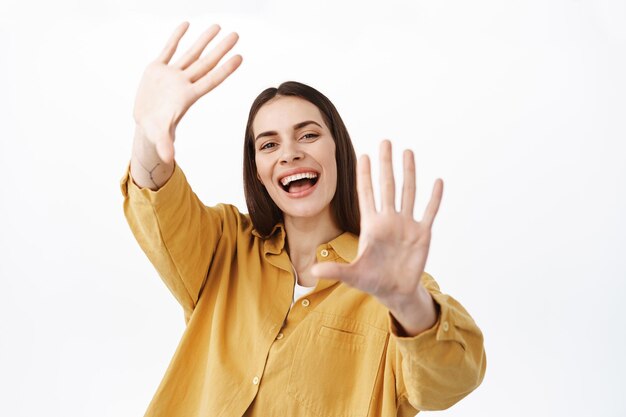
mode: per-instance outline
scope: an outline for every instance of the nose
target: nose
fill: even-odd
[[[282,148],[282,152],[280,158],[280,163],[283,164],[289,163],[295,160],[301,160],[304,156],[303,152],[300,150],[296,144],[289,143],[285,143]]]

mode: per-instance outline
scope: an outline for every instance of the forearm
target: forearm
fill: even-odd
[[[437,284],[429,274],[424,274],[421,282],[436,304],[436,321],[431,327],[414,336],[406,336],[398,326],[399,322],[390,310],[390,328],[393,344],[397,348],[399,355],[394,369],[398,376],[396,389],[400,397],[404,396],[415,409],[422,410],[430,410],[445,409],[460,400],[480,384],[485,374],[486,360],[482,333],[470,315],[458,301],[446,294],[442,294]]]
[[[438,315],[438,310],[437,305],[428,291],[420,283],[416,296],[409,299],[396,300],[392,303],[388,304],[391,315],[398,325],[398,329],[402,336],[407,337],[413,337],[432,327],[436,323]]]
[[[162,187],[168,180],[171,176],[174,170],[175,162],[165,163],[157,154],[156,146],[148,140],[139,126],[136,126],[135,131],[131,161],[131,175],[133,180],[136,185],[142,188],[148,188],[155,191]]]

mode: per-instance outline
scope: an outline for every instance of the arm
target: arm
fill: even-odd
[[[229,34],[211,51],[205,57],[200,57],[210,41],[221,31],[219,25],[212,25],[201,35],[191,48],[174,63],[170,62],[189,24],[185,22],[177,27],[159,56],[147,66],[140,82],[135,101],[133,115],[136,125],[131,162],[131,171],[133,179],[138,186],[157,190],[164,185],[174,171],[174,142],[177,125],[188,110],[197,100],[219,85],[238,68],[242,61],[241,55],[235,55],[217,68],[217,63],[235,46],[239,36],[235,33]]]
[[[211,208],[204,206],[192,190],[174,159],[174,141],[176,127],[191,105],[218,85],[241,64],[241,56],[235,56],[216,69],[218,63],[237,41],[238,37],[233,33],[226,37],[205,57],[199,58],[203,51],[220,30],[219,26],[213,25],[204,32],[191,48],[175,62],[170,64],[179,42],[188,27],[186,21],[178,27],[159,56],[147,66],[140,83],[135,102],[134,117],[136,124],[131,162],[120,184],[124,198],[124,214],[137,241],[183,308],[188,319],[196,304],[204,285],[210,263],[224,229],[227,213],[232,212],[227,206],[218,206]]]
[[[224,230],[224,223],[228,222],[229,206],[205,207],[192,190],[179,166],[175,165],[170,179],[157,191],[138,187],[134,182],[129,167],[121,182],[121,190],[124,197],[124,213],[132,232],[140,246],[172,293],[183,308],[187,320],[190,316],[203,289],[210,264]]]
[[[148,188],[155,191],[162,187],[169,179],[173,173],[175,164],[173,160],[168,163],[163,161],[158,154],[156,148],[150,140],[148,140],[141,126],[136,124],[130,167],[133,183],[142,188]]]
[[[369,158],[365,155],[359,159],[357,182],[361,222],[357,257],[349,264],[326,262],[315,264],[312,269],[314,275],[334,278],[374,296],[388,309],[391,332],[387,369],[393,369],[398,406],[426,410],[447,408],[472,391],[482,380],[485,370],[485,364],[482,334],[464,308],[453,298],[442,294],[434,280],[424,270],[430,247],[432,228],[443,195],[443,181],[436,180],[431,197],[421,221],[416,221],[413,216],[416,189],[414,156],[411,151],[404,151],[404,178],[400,211],[395,208],[395,182],[393,174],[390,141],[382,141],[380,150],[381,184],[381,210],[377,210],[374,199]]]
[[[442,410],[450,407],[474,390],[483,380],[486,369],[486,359],[482,333],[468,313],[459,302],[450,296],[441,293],[438,285],[432,277],[425,273],[422,277],[422,282],[434,299],[439,311],[437,320],[432,327],[413,337],[404,337],[400,327],[391,314],[389,318],[391,333],[389,362],[396,376],[396,392],[399,408],[409,405],[417,410]]]

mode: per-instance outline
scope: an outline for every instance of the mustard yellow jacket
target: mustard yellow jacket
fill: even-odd
[[[442,293],[433,278],[425,273],[421,280],[439,306],[439,319],[433,327],[414,337],[400,337],[388,310],[372,296],[337,281],[321,279],[311,294],[303,296],[291,307],[294,285],[294,277],[286,250],[284,225],[277,224],[268,240],[261,238],[252,225],[249,215],[240,213],[233,205],[205,206],[192,191],[180,167],[176,166],[173,176],[157,192],[135,186],[128,170],[121,181],[125,215],[137,241],[184,310],[186,329],[162,381],[146,413],[145,417],[292,416],[341,417],[389,416],[414,416],[419,410],[435,410],[448,408],[474,390],[484,378],[486,361],[481,332],[465,309],[453,298]],[[317,248],[317,261],[351,262],[356,256],[358,237],[347,232]]]

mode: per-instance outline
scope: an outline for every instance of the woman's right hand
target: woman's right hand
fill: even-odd
[[[159,158],[166,164],[171,164],[174,159],[174,143],[176,126],[187,111],[198,99],[216,87],[238,68],[243,58],[239,55],[233,56],[220,66],[216,66],[227,52],[231,50],[238,40],[238,35],[234,32],[225,37],[214,49],[204,56],[200,57],[208,44],[221,31],[218,25],[210,26],[197,40],[186,53],[173,64],[169,64],[178,46],[180,40],[190,25],[187,21],[178,26],[168,41],[164,49],[155,61],[151,62],[144,71],[138,90],[134,107],[134,118],[141,135],[153,146]],[[142,148],[149,144],[144,143]]]

